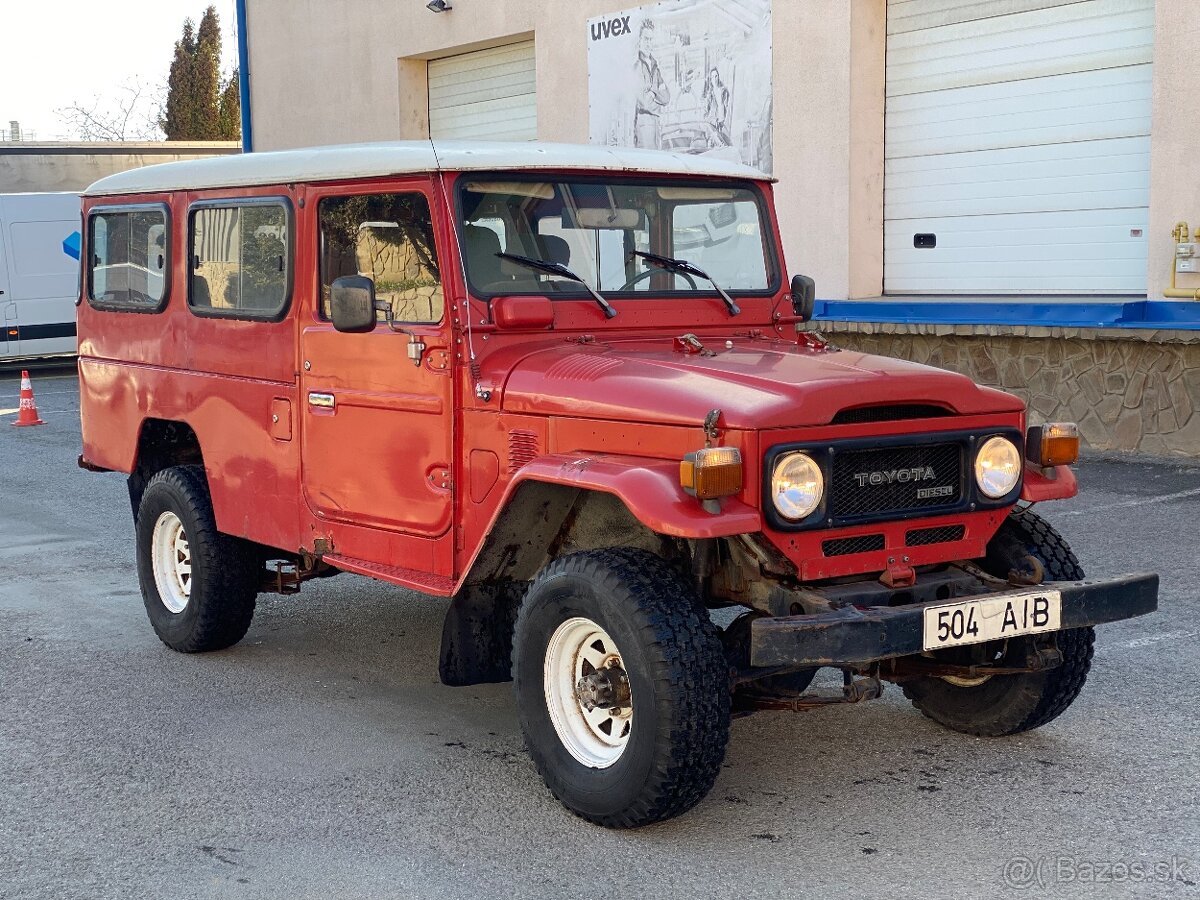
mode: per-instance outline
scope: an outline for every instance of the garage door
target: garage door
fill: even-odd
[[[535,140],[537,136],[535,62],[533,40],[431,61],[428,68],[430,132],[434,138],[480,140]]]
[[[1153,0],[889,0],[886,80],[885,291],[896,293],[949,294],[1143,294],[1146,288]]]

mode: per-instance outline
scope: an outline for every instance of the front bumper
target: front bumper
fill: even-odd
[[[881,660],[923,653],[923,614],[925,607],[941,605],[943,600],[892,607],[849,607],[817,614],[759,618],[752,623],[750,655],[751,667],[855,667]],[[1061,593],[1061,631],[1128,619],[1155,611],[1158,605],[1158,574],[1134,573],[1109,579],[1047,583]],[[978,595],[984,597],[1003,597],[1006,590]],[[955,597],[953,603],[976,598]],[[1026,592],[1028,588],[1014,588],[1013,593]]]

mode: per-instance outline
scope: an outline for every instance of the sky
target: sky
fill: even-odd
[[[198,22],[209,2],[216,7],[222,29],[225,70],[236,65],[235,0],[6,0],[0,0],[0,35],[4,36],[0,80],[0,130],[9,131],[9,120],[18,119],[27,138],[31,130],[37,140],[72,139],[71,128],[54,111],[77,103],[89,107],[97,97],[109,104],[122,94],[122,86],[138,80],[153,93],[165,83],[174,48],[186,17]]]

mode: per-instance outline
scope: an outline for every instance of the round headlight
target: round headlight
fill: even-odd
[[[1022,462],[1020,451],[1012,441],[1004,437],[994,436],[983,443],[976,457],[974,468],[975,478],[980,491],[988,498],[996,499],[1008,495],[1016,486],[1021,476]]]
[[[820,504],[823,494],[823,475],[820,468],[814,460],[804,453],[795,452],[784,456],[776,463],[772,476],[771,495],[775,508],[784,517],[793,521],[798,521],[810,515]]]

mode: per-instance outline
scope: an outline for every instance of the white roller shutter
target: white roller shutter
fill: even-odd
[[[431,61],[428,68],[430,131],[433,138],[480,140],[535,140],[537,136],[535,58],[533,40]]]
[[[1153,0],[888,0],[885,173],[885,291],[895,293],[952,294],[1142,294],[1146,289]]]

